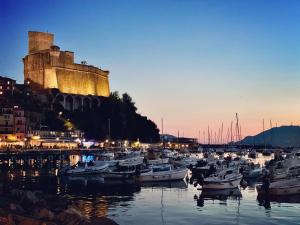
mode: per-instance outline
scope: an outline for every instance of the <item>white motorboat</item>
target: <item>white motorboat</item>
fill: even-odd
[[[218,173],[204,179],[202,187],[202,189],[229,189],[238,187],[243,176],[235,169],[225,169]]]
[[[91,175],[100,174],[104,171],[109,167],[109,164],[104,162],[94,161],[96,162],[88,162],[83,163],[79,162],[75,167],[76,168],[70,168],[65,170],[65,174],[71,176],[76,176]]]
[[[293,178],[280,180],[270,183],[269,187],[262,185],[258,185],[256,188],[259,195],[267,194],[272,195],[289,195],[300,194],[300,179],[299,177],[297,178]]]
[[[279,161],[275,163],[275,164],[270,170],[271,179],[274,180],[284,179],[289,177],[294,176],[295,177],[300,175],[300,160],[297,158],[288,158],[283,161]]]
[[[98,160],[94,162],[97,162],[108,163],[110,167],[119,166],[128,167],[135,166],[143,164],[144,158],[145,157],[137,156],[131,157],[133,156],[129,157],[123,158],[122,159],[104,160]]]
[[[183,168],[181,167],[177,168],[173,168],[172,165],[168,164],[163,164],[165,165],[157,165],[153,166],[147,171],[142,172],[139,177],[139,180],[142,182],[146,182],[163,181],[182,180],[187,176],[188,170],[187,168]]]
[[[126,167],[135,166],[143,164],[144,157],[138,156],[134,157],[131,157],[123,159],[118,160],[118,163],[116,163],[120,166]]]

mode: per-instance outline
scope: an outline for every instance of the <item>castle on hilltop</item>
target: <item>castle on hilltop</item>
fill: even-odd
[[[24,68],[24,81],[26,84],[30,84],[33,89],[51,89],[56,88],[62,93],[67,94],[87,96],[87,95],[96,96],[102,96],[107,97],[110,93],[108,76],[110,72],[90,65],[86,65],[86,61],[80,64],[74,63],[74,52],[68,51],[61,51],[59,47],[53,44],[54,38],[53,34],[41,32],[29,31],[28,34],[28,54],[23,58]]]

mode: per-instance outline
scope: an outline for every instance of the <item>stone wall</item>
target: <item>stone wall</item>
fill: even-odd
[[[90,65],[80,64],[74,63],[74,53],[69,51],[61,51],[59,47],[53,45],[53,35],[46,33],[37,32],[35,33],[29,32],[29,54],[23,58],[24,68],[24,78],[26,82],[39,85],[42,89],[54,88],[58,88],[62,93],[84,95],[104,96],[105,97],[109,96],[110,92],[108,76],[109,72]]]
[[[34,52],[46,49],[48,49],[53,45],[54,35],[49,33],[39,32],[33,31],[29,31],[28,34],[28,52],[30,53],[34,53]]]

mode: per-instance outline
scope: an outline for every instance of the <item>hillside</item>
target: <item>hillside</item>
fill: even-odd
[[[254,136],[248,136],[245,138],[240,142],[241,144],[252,145],[265,145],[263,144],[269,145],[275,147],[300,147],[300,127],[298,126],[283,126],[279,127],[276,127],[260,133]]]

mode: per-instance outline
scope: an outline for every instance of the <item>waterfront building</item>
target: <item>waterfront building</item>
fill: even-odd
[[[164,134],[165,135],[161,135],[161,140],[164,146],[170,148],[176,149],[185,148],[198,148],[197,138],[178,137],[172,135]]]
[[[44,92],[52,89],[56,89],[60,92],[55,94],[54,101],[59,101],[65,109],[72,111],[78,109],[82,110],[85,106],[91,108],[93,103],[99,106],[101,97],[108,97],[110,93],[109,82],[108,77],[109,71],[101,69],[95,66],[89,65],[84,61],[80,64],[74,62],[74,52],[68,51],[62,51],[58,46],[54,45],[54,35],[49,33],[30,31],[28,33],[28,54],[23,58],[24,68],[24,83],[37,92]]]
[[[79,130],[65,131],[59,131],[39,130],[32,130],[28,132],[27,136],[28,138],[26,144],[27,147],[51,148],[65,148],[69,149],[78,148],[79,144],[84,140],[84,133]]]
[[[16,81],[16,80],[6,77],[0,76],[0,98],[5,98],[5,97],[13,95],[15,89]]]
[[[0,109],[0,136],[2,144],[3,145],[9,144],[10,145],[14,145],[18,144],[19,145],[23,145],[22,141],[23,142],[26,136],[26,119],[25,115],[24,110],[17,106],[12,106],[14,107],[4,107]]]

